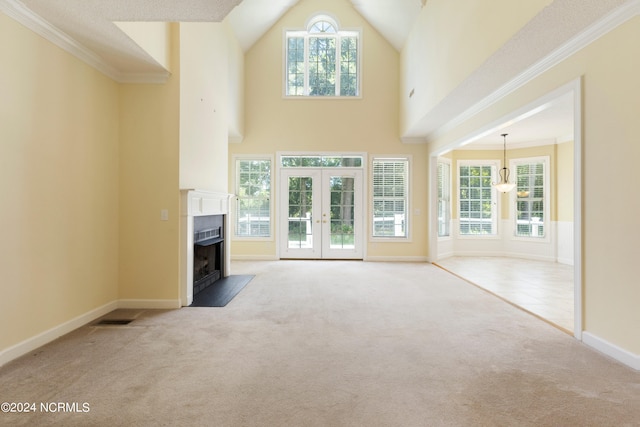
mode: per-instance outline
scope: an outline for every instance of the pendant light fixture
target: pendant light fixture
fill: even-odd
[[[504,155],[503,166],[499,172],[500,181],[497,183],[493,183],[493,186],[499,191],[505,193],[509,192],[515,187],[515,183],[509,183],[509,170],[506,166],[506,136],[509,134],[503,134],[501,135],[504,139]]]

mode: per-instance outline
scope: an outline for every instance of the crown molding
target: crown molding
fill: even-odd
[[[118,79],[116,79],[119,83],[140,84],[161,84],[166,83],[171,74],[168,70],[163,72],[153,73],[120,73]]]
[[[563,61],[614,29],[640,14],[640,0],[633,0],[624,4],[593,24],[545,57],[483,99],[437,129],[425,138],[428,142],[445,134],[505,97]]]
[[[121,74],[111,66],[107,64],[96,54],[79,43],[74,39],[58,29],[16,0],[0,0],[0,10],[29,29],[96,69],[107,76],[117,81],[121,79]]]
[[[165,83],[171,73],[168,72],[164,73],[134,74],[122,73],[104,61],[100,56],[57,28],[16,0],[0,0],[0,11],[23,25],[35,33],[74,56],[103,74],[119,83]]]

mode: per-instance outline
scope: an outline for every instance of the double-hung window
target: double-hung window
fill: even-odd
[[[459,235],[497,235],[497,213],[495,195],[496,191],[492,188],[492,182],[495,182],[496,162],[466,161],[459,161]]]
[[[360,95],[359,67],[360,49],[360,31],[348,31],[340,30],[334,20],[325,15],[318,15],[311,20],[306,30],[286,31],[285,40],[285,56],[286,60],[285,83],[285,96],[290,97],[320,97],[324,96],[341,97],[356,97]]]
[[[408,238],[408,228],[409,162],[409,158],[373,158],[373,222],[372,227],[373,237],[394,238]]]
[[[235,165],[236,169],[236,190],[237,200],[235,224],[235,237],[243,237],[265,238],[271,236],[271,159],[265,158],[238,158]]]
[[[515,221],[515,235],[519,237],[531,237],[544,238],[546,234],[548,203],[548,157],[539,157],[541,158],[517,159],[512,161],[512,169],[515,168],[516,174],[516,199],[515,206],[516,210]]]
[[[438,195],[437,202],[437,211],[438,233],[438,237],[445,237],[450,236],[451,203],[451,164],[449,160],[443,159],[438,161],[437,166],[437,191]]]

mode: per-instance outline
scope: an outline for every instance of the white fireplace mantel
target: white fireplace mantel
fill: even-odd
[[[190,306],[193,301],[193,271],[194,249],[194,216],[224,215],[224,264],[224,275],[228,277],[230,270],[230,245],[229,232],[230,228],[229,209],[232,194],[214,192],[205,190],[187,189],[180,191],[180,204],[181,208],[180,231],[180,297],[182,306]]]

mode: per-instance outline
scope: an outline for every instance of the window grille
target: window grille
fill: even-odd
[[[303,97],[326,96],[349,97],[359,96],[359,68],[360,36],[359,31],[347,31],[339,30],[335,22],[327,16],[317,16],[311,23],[306,31],[289,31],[285,33],[286,59],[285,94],[289,97]]]
[[[331,168],[352,167],[363,168],[363,157],[355,155],[338,156],[332,155],[327,156],[321,155],[282,155],[280,158],[280,162],[281,166],[286,168],[293,167],[324,167]]]
[[[496,223],[494,192],[492,184],[495,180],[495,165],[467,163],[469,164],[460,164],[459,169],[459,230],[461,235],[491,235],[496,234],[497,230]]]
[[[237,159],[236,164],[236,185],[237,203],[235,227],[235,235],[239,237],[271,237],[271,160],[263,159]]]
[[[536,160],[520,159],[514,161],[516,172],[516,213],[515,217],[516,223],[516,236],[525,237],[545,237],[546,229],[546,222],[545,209],[547,202],[547,197],[545,173],[546,164],[546,160]]]

